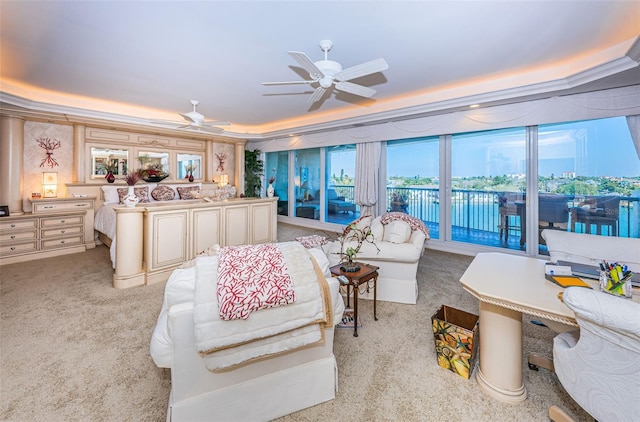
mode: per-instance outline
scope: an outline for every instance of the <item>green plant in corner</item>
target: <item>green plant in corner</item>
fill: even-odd
[[[245,150],[245,196],[250,197],[259,197],[262,186],[262,179],[264,171],[264,164],[261,158],[260,150],[256,149],[254,150]]]

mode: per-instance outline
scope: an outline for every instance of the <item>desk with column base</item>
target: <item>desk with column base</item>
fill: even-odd
[[[480,300],[479,313],[481,338],[480,345],[480,364],[476,374],[476,379],[481,388],[491,396],[500,401],[514,403],[526,399],[527,393],[523,382],[522,365],[522,313],[527,314],[577,328],[574,312],[558,299],[558,294],[565,289],[545,279],[544,266],[547,261],[528,257],[499,253],[479,253],[464,273],[460,280],[465,290]],[[592,287],[597,288],[597,281],[585,279]],[[640,303],[640,296],[635,295],[632,300]]]

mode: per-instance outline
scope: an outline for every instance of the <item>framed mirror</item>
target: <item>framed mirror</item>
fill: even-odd
[[[194,179],[202,179],[202,154],[177,153],[177,178],[180,179],[184,178],[188,178],[191,173]]]
[[[128,167],[128,150],[104,148],[98,147],[91,147],[91,178],[94,179],[106,178],[109,172],[116,178],[123,178],[126,176]]]
[[[169,152],[138,151],[138,157],[137,157],[140,163],[140,167],[143,171],[143,180],[150,182],[157,182],[169,176]]]

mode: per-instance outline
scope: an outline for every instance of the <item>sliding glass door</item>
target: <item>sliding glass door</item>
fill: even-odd
[[[456,241],[512,249],[523,249],[523,223],[526,216],[525,197],[526,175],[526,128],[507,129],[451,135],[451,238]]]

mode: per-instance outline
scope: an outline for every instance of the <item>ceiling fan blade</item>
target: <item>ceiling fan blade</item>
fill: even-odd
[[[220,133],[224,132],[224,129],[218,127],[212,126],[200,126],[195,128],[195,129],[212,133]]]
[[[201,125],[206,126],[225,126],[230,125],[230,122],[226,121],[206,121]]]
[[[326,91],[326,89],[321,86],[317,88],[316,88],[309,99],[309,104],[312,104],[320,100]]]
[[[262,85],[272,85],[291,84],[310,84],[316,82],[312,80],[309,81],[293,81],[273,82],[263,82]]]
[[[345,92],[357,95],[363,97],[370,98],[374,96],[377,91],[371,88],[349,82],[336,82],[335,85],[336,89]]]
[[[197,121],[187,114],[183,113],[179,113],[185,120],[190,122],[197,123]]]
[[[371,61],[366,62],[356,66],[350,67],[339,72],[334,75],[334,79],[341,82],[346,81],[378,72],[382,71],[387,70],[389,66],[383,58],[379,58]]]
[[[322,72],[306,54],[301,52],[289,51],[288,54],[302,66],[310,75],[311,79],[317,80],[323,77],[324,75]]]

